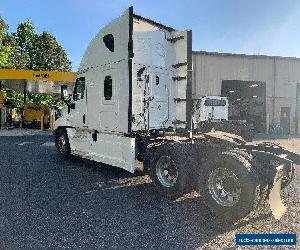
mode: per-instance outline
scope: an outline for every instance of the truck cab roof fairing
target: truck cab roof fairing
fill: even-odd
[[[114,20],[107,25],[102,29],[101,29],[90,43],[87,48],[81,61],[79,69],[79,74],[93,68],[98,67],[102,67],[106,65],[119,62],[128,59],[128,44],[129,38],[130,16],[131,8],[129,8],[118,18]],[[114,48],[112,52],[107,46],[107,38],[113,38]]]
[[[110,63],[114,63],[135,56],[129,51],[131,50],[133,45],[131,43],[131,48],[128,42],[131,42],[132,38],[133,26],[132,22],[141,20],[156,27],[170,32],[175,30],[174,28],[167,26],[155,21],[139,15],[133,13],[133,7],[129,7],[120,17],[115,19],[98,32],[88,46],[81,61],[79,69],[79,73],[81,73],[95,67],[103,66]],[[108,53],[113,51],[106,47],[106,43],[102,40],[109,36],[112,37],[114,41],[114,49],[113,53]],[[124,40],[125,34],[128,39]],[[121,35],[123,39],[119,39]]]
[[[106,131],[110,133],[122,133],[126,134],[130,133],[131,117],[131,79],[130,58],[132,55],[130,48],[131,41],[132,19],[132,7],[124,12],[119,18],[117,18],[101,29],[88,46],[82,59],[79,69],[78,76],[86,79],[87,100],[86,104],[87,108],[87,126],[91,129],[99,131]],[[105,93],[104,81],[107,76],[110,76],[112,80],[111,91],[111,100],[102,100]],[[94,99],[95,105],[99,106],[99,111],[96,115],[91,111],[94,107],[90,106]]]
[[[138,15],[134,13],[133,15],[134,19],[139,20],[141,20],[148,23],[153,25],[162,29],[165,29],[167,31],[175,31],[175,29],[171,27],[165,25],[155,21],[142,16]]]

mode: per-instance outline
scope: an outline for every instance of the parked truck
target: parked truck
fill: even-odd
[[[247,141],[252,141],[254,137],[254,132],[253,125],[245,120],[229,120],[228,113],[229,105],[227,97],[219,96],[204,96],[199,99],[194,99],[193,117],[193,121],[194,127],[199,132],[210,132],[211,130],[218,131],[222,131],[239,135]]]
[[[179,31],[134,13],[131,6],[123,15],[104,27],[89,44],[81,62],[72,98],[55,122],[55,138],[58,154],[63,158],[68,158],[73,155],[86,159],[107,164],[124,169],[132,173],[136,171],[136,161],[142,162],[144,171],[149,173],[158,192],[168,198],[173,199],[195,190],[199,191],[203,200],[214,213],[227,221],[234,221],[246,215],[271,193],[275,186],[284,187],[291,181],[294,169],[293,163],[287,150],[268,144],[250,145],[237,135],[221,132],[203,133],[197,129],[193,118],[195,110],[192,94],[192,31]]]

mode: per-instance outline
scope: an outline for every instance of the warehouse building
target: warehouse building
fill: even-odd
[[[240,119],[249,121],[253,124],[257,132],[281,133],[288,134],[300,133],[300,58],[295,58],[272,56],[250,55],[207,52],[201,51],[193,51],[193,98],[199,98],[206,95],[220,95],[228,97],[229,101],[229,113],[230,119]]]

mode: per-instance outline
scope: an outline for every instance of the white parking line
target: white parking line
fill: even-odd
[[[23,146],[27,144],[32,144],[34,142],[24,142],[20,143],[16,143],[18,144],[16,145]]]
[[[55,146],[55,143],[53,142],[46,142],[41,145],[42,146],[50,147]]]

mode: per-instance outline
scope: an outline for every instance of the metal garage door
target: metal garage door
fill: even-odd
[[[248,123],[253,124],[255,131],[259,133],[263,133],[266,132],[266,85],[264,82],[252,81],[228,80],[223,80],[222,83],[221,95],[227,97],[229,101],[229,119],[236,120],[246,120]]]

